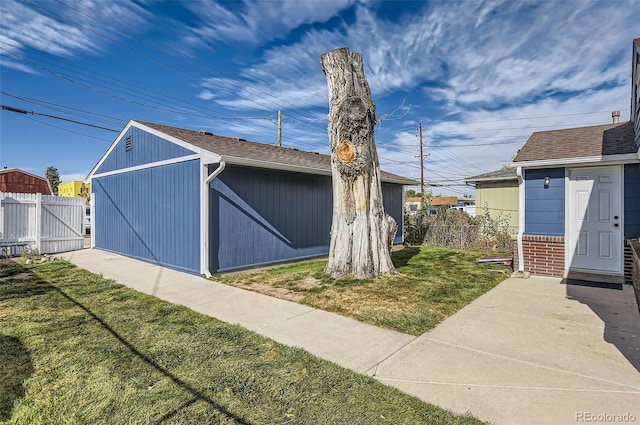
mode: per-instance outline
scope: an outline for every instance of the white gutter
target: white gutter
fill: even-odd
[[[519,227],[517,237],[518,261],[518,272],[520,273],[524,272],[523,238],[524,231],[525,225],[525,192],[523,171],[521,166],[516,167],[516,174],[518,179],[519,195]]]
[[[639,153],[596,156],[579,157],[537,160],[512,162],[509,165],[513,167],[519,166],[529,168],[538,168],[565,167],[571,165],[575,166],[582,165],[586,166],[593,165],[603,166],[608,165],[617,165],[637,162],[640,157],[640,151]]]
[[[202,190],[203,195],[202,200],[203,204],[201,222],[201,247],[202,245],[201,254],[201,270],[205,277],[209,278],[212,276],[209,269],[209,218],[210,214],[209,207],[209,185],[225,168],[226,164],[224,160],[220,160],[218,167],[214,172],[207,176],[203,170],[203,174],[207,177],[204,180]],[[203,164],[203,168],[206,169],[207,164]]]

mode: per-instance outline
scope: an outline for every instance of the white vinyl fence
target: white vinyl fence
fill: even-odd
[[[40,254],[47,254],[82,249],[84,245],[84,223],[85,207],[82,198],[61,197],[36,194],[8,193],[0,192],[0,246],[4,247],[5,253],[11,253],[17,247],[26,247]]]

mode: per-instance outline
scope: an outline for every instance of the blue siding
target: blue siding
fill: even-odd
[[[631,238],[640,237],[640,164],[628,164],[624,166],[624,208],[625,238]]]
[[[548,235],[564,235],[565,229],[565,172],[564,168],[555,168],[551,169],[539,169],[525,170],[525,234]],[[549,188],[545,189],[543,184],[545,176],[551,176],[551,183]]]
[[[95,231],[96,247],[191,273],[200,273],[200,180],[199,159],[185,162],[97,178],[92,180],[92,191],[95,195],[95,218],[92,231]]]
[[[329,250],[333,195],[330,176],[315,175],[244,167],[230,165],[210,185],[210,270],[214,272],[304,258],[327,254]],[[400,224],[402,217],[402,185],[383,184],[384,205]]]
[[[194,152],[156,136],[134,127],[131,127],[118,143],[98,169],[96,174],[140,165],[185,156],[194,154]],[[126,151],[126,138],[131,136],[131,150]]]
[[[394,242],[397,243],[402,243],[402,232],[403,226],[402,227],[403,214],[403,186],[395,184],[382,183],[383,203],[385,212],[393,217],[396,221],[398,225],[398,230]]]
[[[233,166],[227,166],[224,172],[212,182],[210,192],[210,267],[212,272],[326,254],[329,248],[329,234],[332,212],[332,196],[331,177]]]

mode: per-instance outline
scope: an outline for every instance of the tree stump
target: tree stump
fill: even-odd
[[[333,211],[329,259],[325,272],[333,277],[352,276],[361,279],[397,273],[391,260],[388,240],[390,227],[384,213],[379,164],[374,138],[374,126],[376,122],[375,104],[372,100],[369,86],[365,78],[362,55],[350,52],[348,48],[340,48],[321,55],[322,68],[327,78],[330,109],[328,120],[328,130],[331,153],[333,192]]]

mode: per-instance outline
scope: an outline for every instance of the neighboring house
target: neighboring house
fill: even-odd
[[[72,181],[58,185],[58,196],[67,197],[77,197],[84,198],[85,203],[88,203],[90,191],[90,184],[86,183],[82,181]]]
[[[92,190],[93,217],[92,224],[92,246],[192,273],[208,275],[212,273],[328,254],[329,249],[333,196],[329,156],[214,135],[210,132],[189,130],[139,121],[130,121],[89,174]],[[403,187],[417,182],[395,175],[381,172],[385,211],[395,218],[398,224],[397,242],[402,242],[403,216]]]
[[[631,282],[632,257],[627,240],[640,237],[640,38],[633,41],[631,112],[629,122],[619,123],[620,111],[614,111],[612,124],[533,133],[511,164],[518,169],[520,228],[514,250],[514,266],[520,271],[529,271],[534,274],[573,277],[581,279],[611,282]]]
[[[0,192],[11,193],[39,193],[45,195],[52,195],[53,193],[49,181],[45,178],[17,169],[6,169],[4,170],[0,170]]]
[[[458,204],[458,198],[454,196],[454,197],[433,196],[430,201],[430,205],[433,207],[450,207],[457,206]]]
[[[411,215],[415,215],[420,209],[422,204],[422,197],[408,197],[406,198],[405,199],[405,208],[407,212]]]
[[[499,217],[508,218],[509,226],[517,231],[519,221],[518,206],[518,181],[515,168],[506,168],[501,170],[466,178],[465,183],[475,186],[476,214],[482,215],[486,208],[490,217],[496,219]]]
[[[533,133],[514,159],[513,164],[518,170],[520,185],[520,233],[515,251],[522,256],[514,255],[519,270],[542,275],[561,276],[621,282],[630,271],[625,269],[623,255],[626,239],[640,236],[640,154],[635,141],[633,122],[615,123],[611,124]],[[614,121],[620,115],[616,111]]]

